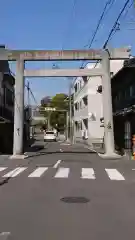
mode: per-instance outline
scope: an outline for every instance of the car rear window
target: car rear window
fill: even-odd
[[[53,130],[52,132],[50,131],[45,133],[49,135],[50,133],[50,135],[54,134]]]

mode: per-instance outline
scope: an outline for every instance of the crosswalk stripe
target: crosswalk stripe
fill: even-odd
[[[106,168],[104,169],[107,174],[110,180],[125,180],[124,176],[116,169]],[[80,174],[81,179],[96,179],[95,172],[93,168],[82,168],[81,171],[81,176]],[[70,168],[63,167],[59,167],[56,172],[54,176],[54,178],[69,178]],[[32,178],[38,178],[42,176],[49,168],[47,167],[38,167],[30,173],[27,177]],[[15,177],[18,175],[28,168],[29,167],[18,167],[8,172],[1,177],[5,178],[11,177]],[[5,170],[9,168],[7,167],[0,167],[0,172],[4,171]]]
[[[115,169],[105,169],[105,170],[107,173],[108,177],[112,180],[125,180],[125,179],[119,171]]]
[[[61,167],[62,168],[59,168],[54,177],[57,178],[68,178],[69,172],[69,168],[65,168]]]
[[[30,178],[37,177],[41,177],[39,176],[43,175],[44,172],[48,170],[48,167],[38,167],[36,170],[31,173],[28,177],[32,177]]]
[[[16,168],[13,170],[4,175],[3,177],[7,178],[10,177],[15,177],[28,168],[26,167],[19,167],[17,168]]]
[[[82,168],[81,177],[83,179],[95,179],[95,174],[93,168]]]
[[[0,167],[0,172],[5,170],[6,169],[8,168],[6,167]]]

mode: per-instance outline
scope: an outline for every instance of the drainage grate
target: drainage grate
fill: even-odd
[[[90,201],[88,198],[82,197],[64,197],[60,199],[62,201],[66,203],[86,203]]]

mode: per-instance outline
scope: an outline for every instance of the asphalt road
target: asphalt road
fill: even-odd
[[[96,154],[91,152],[87,149],[80,146],[71,146],[64,143],[45,143],[38,141],[35,146],[29,153],[29,158],[22,160],[6,160],[0,162],[0,233],[0,240],[3,239],[3,232],[8,232],[7,239],[22,240],[38,240],[42,239],[57,240],[91,240],[126,240],[134,239],[135,233],[135,169],[135,162],[123,160],[102,160]]]

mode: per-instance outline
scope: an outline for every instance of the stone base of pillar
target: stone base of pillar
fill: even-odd
[[[116,153],[106,153],[104,154],[98,153],[98,156],[102,158],[103,159],[112,160],[116,160],[121,158],[124,157]]]
[[[20,160],[27,158],[29,156],[27,155],[21,154],[23,155],[19,154],[21,155],[13,155],[8,158],[13,159],[22,159]]]

